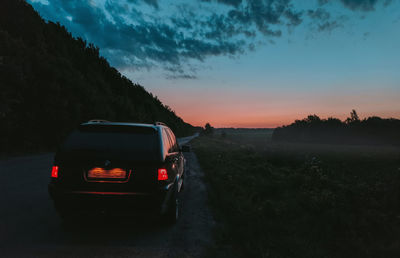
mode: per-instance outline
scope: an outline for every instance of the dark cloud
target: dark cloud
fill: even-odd
[[[343,19],[339,17],[334,17],[322,6],[333,0],[318,0],[320,5],[315,9],[305,11],[295,9],[293,0],[199,0],[203,2],[214,3],[220,7],[218,13],[211,8],[207,9],[202,13],[187,4],[175,5],[178,11],[163,19],[157,19],[157,13],[160,9],[158,0],[106,0],[105,2],[73,0],[48,0],[50,5],[45,5],[38,2],[33,3],[34,7],[46,18],[53,21],[59,21],[75,34],[99,46],[103,55],[116,67],[135,69],[160,67],[168,73],[168,78],[176,78],[194,79],[196,71],[188,72],[188,66],[193,60],[202,61],[211,56],[237,56],[249,51],[255,51],[256,43],[262,41],[266,44],[284,33],[284,27],[292,28],[302,24],[305,19],[309,19],[317,31],[330,31],[343,26]],[[389,4],[388,0],[335,0],[340,2],[347,8],[351,10],[372,11],[379,2]],[[142,3],[154,7],[154,15],[144,14],[139,10]]]
[[[343,27],[343,25],[337,21],[328,21],[318,24],[318,31],[329,31],[329,32],[337,28],[342,27]]]
[[[228,16],[231,23],[236,24],[248,26],[255,26],[259,32],[265,36],[280,37],[282,33],[281,29],[272,29],[273,25],[282,25],[284,24],[292,26],[298,26],[302,21],[301,16],[301,12],[295,11],[289,0],[271,0],[267,1],[257,0],[252,1],[246,1],[246,3],[239,7],[229,11]]]
[[[114,1],[107,1],[105,7],[113,20],[108,19],[103,9],[98,7],[89,5],[86,1],[74,0],[51,0],[49,7],[62,9],[64,14],[72,17],[72,22],[62,18],[62,23],[69,23],[74,29],[74,33],[99,46],[103,55],[107,57],[113,65],[124,68],[131,67],[135,69],[141,68],[162,67],[167,71],[174,73],[175,78],[195,78],[195,76],[186,74],[182,65],[191,60],[202,61],[209,56],[233,56],[244,52],[247,43],[242,40],[226,39],[219,37],[200,38],[193,33],[184,34],[182,29],[192,29],[192,25],[189,21],[180,19],[171,19],[175,26],[153,21],[145,21],[137,11],[123,6]],[[135,24],[128,24],[121,15],[135,15]],[[50,13],[50,20],[60,20],[54,9]],[[47,6],[37,5],[42,9]],[[172,66],[176,69],[166,69]]]
[[[323,23],[319,24],[322,30],[329,27],[338,27],[334,25],[339,25],[339,21],[333,20],[327,21],[332,16],[325,9],[319,8],[305,12],[301,10],[296,10],[294,6],[295,1],[291,0],[244,0],[240,1],[241,5],[236,5],[236,7],[228,12],[228,17],[232,20],[228,23],[252,25],[254,24],[261,33],[268,36],[281,36],[281,30],[275,30],[271,29],[271,25],[282,25],[297,26],[303,22],[304,13],[307,13],[309,17],[325,21]],[[373,10],[378,3],[382,3],[386,5],[390,4],[391,0],[319,0],[320,5],[323,5],[329,2],[339,2],[347,8],[353,10],[369,11]]]
[[[282,18],[287,10],[289,10],[286,0],[267,1],[257,0],[252,1],[248,1],[245,7],[236,9],[229,12],[229,16],[239,22],[247,24],[254,23],[260,32],[270,31],[269,25],[274,24],[279,24],[282,22]]]
[[[188,80],[197,79],[197,76],[196,75],[186,74],[179,74],[174,73],[170,74],[166,74],[166,78],[169,79],[173,79],[171,80],[178,79],[184,79]]]
[[[143,2],[149,5],[154,7],[154,8],[158,9],[159,5],[158,4],[158,0],[126,0],[130,3],[140,4],[138,3]]]
[[[309,10],[308,9],[307,14],[312,20],[311,25],[312,27],[316,27],[316,30],[320,32],[325,31],[331,32],[334,29],[342,27],[341,21],[337,19],[331,19],[331,16],[329,12],[322,8],[318,8],[315,10]]]
[[[149,5],[154,6],[152,7],[158,8],[158,0],[142,0]]]
[[[381,3],[385,6],[389,5],[392,1],[390,0],[339,0],[342,4],[346,7],[352,10],[369,11],[370,11],[374,10],[376,5],[380,3]],[[323,5],[329,2],[333,2],[338,1],[338,0],[319,0],[319,4]]]
[[[307,14],[309,14],[307,15],[313,19],[316,19],[325,21],[329,19],[330,17],[330,13],[325,10],[326,9],[319,8],[315,10],[308,10]]]
[[[377,4],[378,0],[341,0],[342,3],[347,7],[353,10],[358,10],[369,11],[374,10],[375,5]]]
[[[378,0],[341,0],[342,3],[347,7],[353,10],[359,10],[368,11],[373,10],[375,5],[377,4]]]
[[[217,39],[232,38],[239,35],[243,35],[248,38],[256,37],[256,31],[245,24],[238,23],[238,22],[225,15],[220,15],[212,14],[207,20],[200,23],[201,27],[203,28],[201,31],[201,35],[208,39]]]
[[[188,65],[187,69],[184,69],[180,66],[169,66],[165,67],[165,70],[169,72],[166,76],[167,79],[187,79],[185,80],[193,79],[197,79],[196,73],[198,68],[191,65]]]
[[[216,2],[227,5],[235,6],[235,7],[239,6],[242,2],[242,0],[202,0],[200,1],[207,2]]]
[[[291,10],[286,10],[284,14],[286,18],[287,18],[289,22],[288,25],[295,26],[300,25],[298,24],[302,23],[302,13],[304,12],[295,12]]]

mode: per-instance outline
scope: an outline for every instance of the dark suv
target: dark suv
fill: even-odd
[[[64,218],[73,218],[86,213],[106,213],[131,215],[152,213],[161,215],[164,220],[170,223],[175,223],[179,215],[179,193],[182,189],[185,169],[185,160],[174,134],[171,129],[162,123],[148,124],[120,123],[97,120],[93,120],[78,126],[80,127],[69,135],[56,153],[49,186],[49,193],[59,214]],[[187,151],[188,146],[184,146]]]

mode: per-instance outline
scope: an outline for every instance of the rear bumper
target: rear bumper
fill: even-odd
[[[161,189],[160,191],[153,193],[127,192],[112,192],[67,190],[59,188],[55,185],[50,183],[48,187],[49,193],[54,202],[55,207],[59,212],[68,213],[88,213],[105,212],[115,214],[125,214],[129,215],[155,213],[164,213],[170,196],[170,190]]]

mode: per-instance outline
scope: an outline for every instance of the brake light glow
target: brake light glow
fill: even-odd
[[[58,168],[60,167],[56,166],[54,166],[52,167],[51,176],[53,178],[58,178]]]
[[[168,176],[167,169],[163,168],[159,168],[161,169],[158,169],[158,179],[159,181],[163,181],[168,179]]]

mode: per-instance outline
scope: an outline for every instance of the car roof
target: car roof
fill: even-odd
[[[139,123],[119,122],[113,122],[102,120],[90,120],[90,121],[80,124],[80,126],[92,126],[96,125],[107,126],[107,125],[114,126],[118,126],[137,127],[141,127],[152,128],[156,130],[160,127],[169,127],[164,124],[160,123],[151,124]]]

